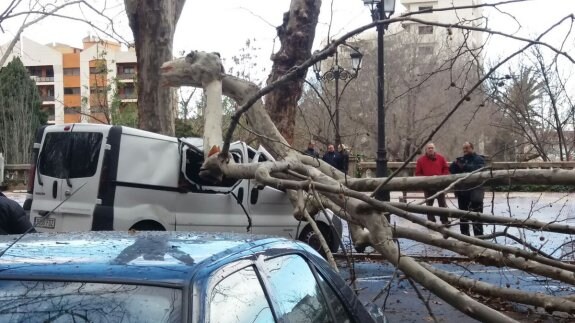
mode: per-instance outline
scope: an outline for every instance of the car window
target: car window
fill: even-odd
[[[352,322],[352,321],[346,309],[346,307],[341,301],[332,287],[331,287],[320,273],[316,274],[325,296],[333,312],[337,322],[346,323]]]
[[[280,307],[277,310],[277,316],[282,322],[301,323],[309,322],[312,323],[333,322],[328,308],[319,286],[306,261],[298,255],[290,255],[269,259],[265,263],[265,271],[268,279],[271,285],[270,294],[273,299],[278,302]]]
[[[0,281],[0,322],[135,322],[181,322],[181,290],[161,287],[116,284],[66,282],[19,281]]]
[[[101,133],[81,132],[55,132],[46,134],[40,157],[40,163],[39,170],[41,174],[52,177],[59,178],[83,178],[93,176],[96,172],[98,164],[103,135]]]
[[[209,301],[209,311],[210,323],[239,323],[248,322],[261,323],[274,322],[273,314],[255,270],[253,267],[247,267],[225,278],[216,285],[212,291]]]

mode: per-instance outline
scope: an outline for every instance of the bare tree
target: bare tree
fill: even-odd
[[[479,320],[493,322],[510,322],[514,320],[472,298],[464,291],[471,286],[474,293],[492,294],[496,287],[488,284],[456,279],[441,270],[402,254],[395,239],[404,238],[453,251],[487,266],[511,267],[533,274],[558,280],[566,284],[575,284],[573,276],[575,266],[535,251],[499,244],[480,237],[469,237],[450,230],[446,226],[428,221],[415,213],[448,214],[456,223],[458,218],[472,219],[480,222],[522,227],[545,232],[575,233],[573,228],[563,223],[544,223],[531,219],[514,220],[508,217],[400,203],[378,201],[372,197],[377,190],[430,189],[447,190],[452,188],[462,190],[486,184],[511,183],[551,183],[574,184],[575,176],[572,171],[489,171],[431,178],[404,178],[348,179],[340,172],[320,161],[292,150],[265,110],[261,98],[275,89],[298,78],[312,64],[333,54],[339,45],[349,38],[378,24],[411,21],[441,27],[505,34],[475,26],[446,24],[407,17],[400,17],[367,25],[347,33],[277,80],[261,89],[251,83],[223,73],[221,67],[215,64],[211,70],[212,79],[221,79],[222,93],[236,100],[239,106],[233,118],[233,123],[224,136],[221,152],[207,157],[201,175],[214,179],[223,177],[252,178],[264,185],[287,189],[294,203],[294,217],[307,218],[321,207],[328,207],[350,223],[355,244],[365,239],[387,260],[409,277],[464,313]],[[525,45],[473,79],[466,73],[459,74],[470,81],[465,84],[455,84],[461,95],[437,124],[430,129],[423,143],[433,138],[456,112],[467,105],[471,98],[496,71],[522,52],[534,46],[546,47],[574,63],[572,56],[540,41],[543,36],[565,21],[572,23],[575,17],[571,14],[534,39],[529,39],[511,35],[506,37],[523,40]],[[247,165],[235,164],[228,154],[230,141],[236,124],[245,113],[253,130],[282,161]],[[189,86],[202,87],[208,65],[200,64],[203,60],[214,61],[208,53],[195,52],[192,56],[167,62],[162,66],[162,78],[171,86]],[[497,291],[510,301],[540,306],[549,311],[575,313],[575,303],[569,298],[536,294],[518,290]],[[396,224],[392,226],[383,214],[390,213],[431,230],[430,234]],[[408,163],[415,155],[414,151],[405,159]],[[221,138],[215,138],[210,142],[218,142]],[[204,133],[209,137],[217,133]]]
[[[64,1],[60,0],[51,1],[37,0],[30,1],[16,0],[10,1],[4,1],[1,5],[6,5],[3,9],[0,4],[0,30],[2,30],[2,24],[9,20],[21,19],[21,25],[15,33],[13,38],[0,54],[0,66],[3,66],[17,43],[25,29],[47,18],[54,18],[81,22],[90,26],[95,30],[122,43],[128,44],[128,41],[115,31],[113,19],[107,16],[107,1],[100,8],[89,1],[83,0]],[[104,19],[105,23],[102,25],[95,23],[90,19],[85,18],[87,15],[94,15]],[[68,9],[75,8],[78,10],[76,15],[63,13]]]
[[[489,88],[491,97],[499,110],[500,115],[493,123],[498,127],[510,133],[500,150],[513,150],[514,159],[523,160],[529,160],[539,158],[545,161],[556,160],[564,161],[572,160],[574,148],[573,141],[573,99],[565,85],[570,81],[568,75],[558,67],[558,57],[544,52],[542,48],[536,47],[523,55],[521,62],[504,73],[500,73],[491,80]],[[547,57],[551,57],[550,63]]]

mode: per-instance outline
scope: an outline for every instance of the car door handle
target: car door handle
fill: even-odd
[[[64,194],[66,197],[72,196],[71,195],[71,191],[70,190],[66,190]]]

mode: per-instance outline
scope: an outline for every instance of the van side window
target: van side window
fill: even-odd
[[[186,150],[186,177],[191,180],[195,184],[202,186],[208,186],[231,187],[233,186],[240,180],[229,178],[224,177],[221,183],[217,183],[215,184],[205,180],[199,176],[200,169],[204,161],[204,155],[191,150]],[[242,163],[242,158],[239,152],[230,151],[236,163]]]
[[[41,174],[56,178],[82,178],[94,176],[97,170],[100,152],[103,137],[102,133],[81,132],[55,132],[46,134],[40,156],[40,161],[39,170]]]

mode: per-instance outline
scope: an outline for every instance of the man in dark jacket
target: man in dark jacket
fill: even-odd
[[[328,144],[328,150],[324,155],[322,159],[324,161],[337,169],[340,169],[341,165],[341,157],[339,153],[335,151],[335,149],[334,145],[330,144],[329,146]]]
[[[311,140],[308,144],[308,148],[306,149],[305,154],[306,154],[315,158],[319,158],[319,155],[315,149],[315,143],[312,141]]]
[[[430,176],[449,175],[449,168],[446,159],[440,154],[435,151],[435,145],[432,143],[428,143],[425,148],[425,154],[417,160],[416,165],[415,176]],[[427,190],[423,192],[426,199],[426,205],[433,206],[435,199],[428,199],[437,193],[437,191],[431,191]],[[438,202],[439,207],[447,207],[445,194],[441,194],[436,197]],[[439,217],[443,224],[448,224],[448,217],[443,215]],[[437,218],[432,214],[428,214],[427,217],[429,221],[435,222]]]
[[[463,156],[458,158],[451,164],[450,169],[451,174],[466,173],[472,172],[485,166],[485,162],[483,157],[475,153],[473,143],[465,142],[463,146]],[[473,189],[460,191],[456,192],[458,199],[458,207],[462,210],[483,213],[483,207],[484,189],[480,187]],[[462,234],[470,236],[469,227],[469,221],[464,219],[460,219],[460,229]],[[474,223],[473,226],[474,235],[476,236],[483,235],[483,225],[480,223]]]
[[[344,144],[340,144],[339,147],[340,161],[340,165],[339,169],[345,174],[348,174],[349,166],[349,153],[346,146]]]
[[[30,221],[23,208],[16,202],[8,198],[0,192],[0,235],[15,234],[21,234],[27,232],[30,228],[30,232],[36,232],[32,227]]]

